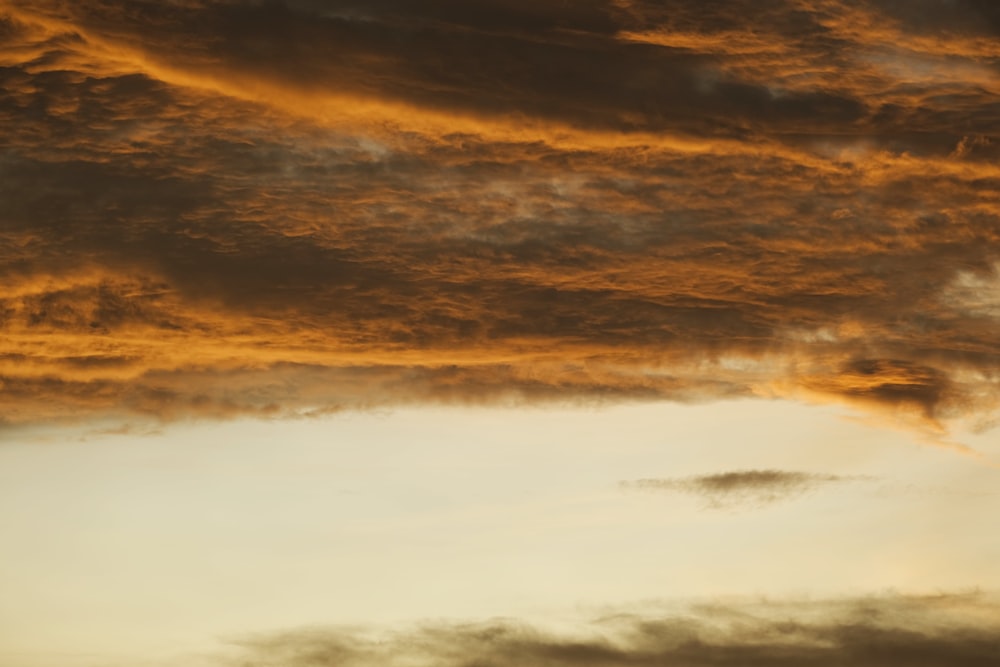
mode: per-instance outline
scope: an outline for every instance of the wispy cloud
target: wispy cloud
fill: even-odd
[[[477,665],[549,665],[553,667],[681,664],[696,667],[815,665],[851,664],[860,667],[901,667],[906,665],[987,667],[1000,659],[1000,630],[995,621],[998,609],[995,601],[982,595],[928,597],[882,597],[847,600],[697,606],[660,615],[619,613],[583,625],[574,633],[556,633],[514,621],[495,621],[477,624],[429,624],[409,631],[383,632],[372,630],[312,629],[243,641],[245,651],[232,663],[250,667],[277,664],[293,667],[431,665],[442,667]]]
[[[765,469],[761,470],[753,469],[675,478],[650,478],[622,482],[621,486],[626,489],[659,492],[674,492],[694,495],[702,498],[712,508],[722,508],[765,505],[792,498],[826,485],[868,479],[859,477]]]
[[[736,2],[715,8],[700,2],[451,2],[310,2],[1,0],[0,121],[5,129],[0,167],[0,393],[7,423],[93,418],[275,416],[423,401],[686,400],[763,395],[846,402],[936,431],[956,418],[983,418],[998,405],[996,313],[966,288],[996,289],[1000,256],[996,11],[989,3]]]

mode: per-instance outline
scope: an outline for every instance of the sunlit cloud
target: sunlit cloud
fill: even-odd
[[[979,287],[995,284],[1000,256],[996,11],[980,2],[920,3],[921,13],[889,2],[778,1],[714,10],[702,3],[602,2],[430,2],[158,2],[0,1],[0,119],[6,131],[0,166],[0,386],[8,424],[55,420],[282,416],[432,401],[513,404],[542,401],[705,400],[743,396],[843,402],[937,434],[959,419],[983,422],[998,405],[997,311]]]

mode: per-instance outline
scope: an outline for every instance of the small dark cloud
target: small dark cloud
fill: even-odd
[[[689,667],[787,667],[800,665],[870,667],[991,667],[1000,661],[1000,627],[995,620],[1000,609],[995,599],[976,594],[923,597],[888,596],[859,599],[803,602],[771,602],[737,605],[712,604],[672,610],[661,615],[617,613],[580,626],[575,634],[558,634],[521,622],[508,620],[460,624],[428,624],[409,631],[378,631],[374,629],[312,629],[245,640],[239,656],[227,664],[249,667],[280,665],[287,667],[379,667],[409,665],[424,667],[521,667],[525,665],[604,667],[682,665]]]
[[[753,469],[677,478],[640,479],[621,483],[622,488],[655,492],[671,492],[688,494],[700,497],[712,508],[723,508],[764,505],[790,499],[826,485],[866,479],[862,477],[845,476],[766,469]]]

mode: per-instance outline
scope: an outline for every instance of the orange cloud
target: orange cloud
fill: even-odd
[[[420,401],[703,400],[725,396],[805,396],[912,416],[935,430],[955,419],[983,417],[998,405],[996,311],[970,291],[993,289],[1000,252],[994,53],[989,45],[992,10],[967,2],[939,12],[939,32],[890,3],[769,2],[762,11],[714,10],[691,1],[666,12],[657,3],[481,3],[316,2],[76,2],[3,0],[0,117],[8,135],[0,167],[0,376],[7,423],[106,417],[275,416]]]

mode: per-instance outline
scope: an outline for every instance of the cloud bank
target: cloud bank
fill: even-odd
[[[773,0],[710,5],[700,2],[493,0],[482,2],[151,0],[1,0],[0,10],[0,416],[8,425],[67,420],[295,415],[420,402],[520,403],[544,401],[699,400],[755,396],[843,402],[934,430],[958,419],[986,420],[998,404],[1000,289],[999,16],[992,2]]]
[[[294,667],[436,666],[444,667],[544,665],[552,667],[638,665],[683,665],[691,667],[775,667],[793,665],[880,667],[920,665],[927,667],[987,667],[1000,659],[1000,633],[996,602],[984,596],[884,597],[849,600],[747,604],[741,606],[705,605],[661,616],[623,613],[601,618],[574,634],[559,634],[521,623],[497,621],[480,624],[435,624],[390,634],[363,630],[311,629],[244,641],[244,652],[232,664],[249,667],[279,664]]]

